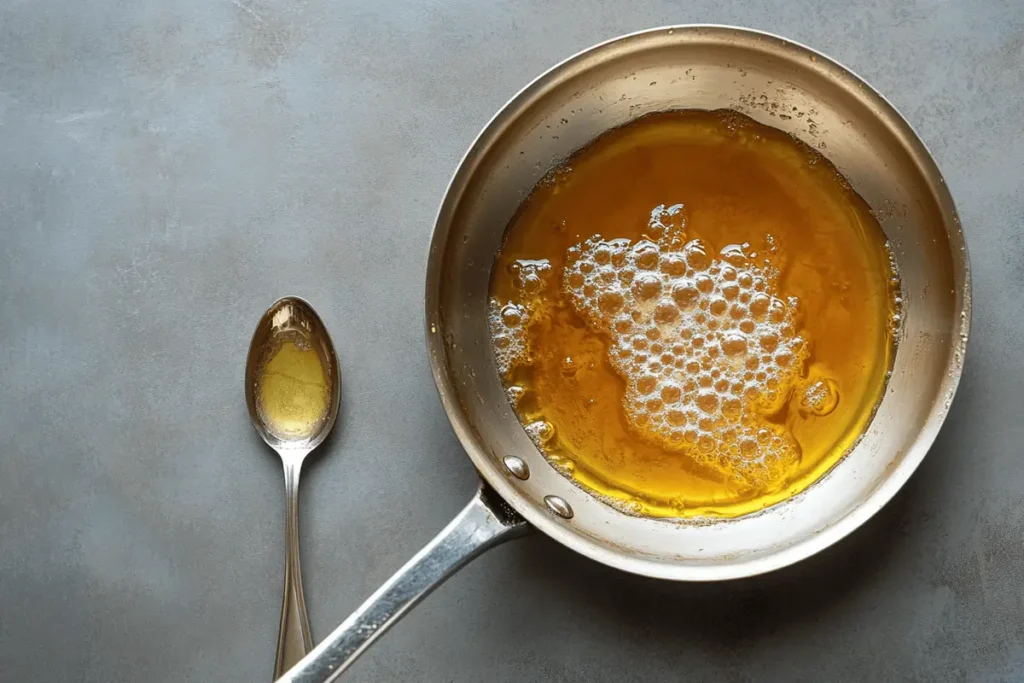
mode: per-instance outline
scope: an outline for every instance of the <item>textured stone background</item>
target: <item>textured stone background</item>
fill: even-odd
[[[422,273],[432,218],[452,169],[477,131],[508,96],[548,66],[581,48],[623,32],[666,23],[729,22],[777,32],[823,50],[863,75],[899,107],[933,151],[959,205],[975,271],[975,318],[964,381],[937,445],[903,492],[861,531],[816,558],[769,576],[723,585],[676,585],[628,576],[592,563],[539,536],[491,551],[429,598],[354,667],[347,681],[513,682],[530,681],[1011,681],[1024,679],[1024,412],[1021,408],[1024,238],[1024,0],[579,2],[351,2],[320,0],[2,0],[0,18],[0,681],[268,681],[272,667],[282,571],[282,483],[277,462],[248,425],[242,394],[243,357],[257,316],[280,294],[308,296],[329,325],[343,360],[345,387],[337,434],[305,473],[302,506],[306,590],[315,634],[323,636],[450,519],[472,492],[475,475],[452,435],[432,385],[421,336]]]

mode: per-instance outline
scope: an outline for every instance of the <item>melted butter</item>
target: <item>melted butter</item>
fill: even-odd
[[[883,393],[894,353],[893,323],[899,287],[881,229],[866,204],[822,156],[783,133],[731,112],[673,112],[648,116],[605,135],[575,155],[533,190],[508,228],[492,272],[490,329],[499,369],[516,414],[549,461],[577,483],[629,512],[658,517],[737,516],[758,510],[803,491],[838,462],[865,430]]]
[[[256,399],[258,412],[271,433],[283,440],[307,439],[315,435],[327,411],[329,400],[329,383],[320,357],[306,340],[297,338],[285,340],[269,350],[257,377],[256,386]]]

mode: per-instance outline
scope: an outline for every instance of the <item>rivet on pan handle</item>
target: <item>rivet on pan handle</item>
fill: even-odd
[[[382,634],[423,598],[440,585],[452,574],[483,552],[498,544],[524,534],[530,528],[526,521],[486,484],[482,484],[474,497],[455,519],[396,573],[323,641],[279,679],[278,683],[326,683],[334,680],[345,670]]]

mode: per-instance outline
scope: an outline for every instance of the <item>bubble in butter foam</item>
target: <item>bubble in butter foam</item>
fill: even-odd
[[[502,376],[506,376],[512,367],[525,361],[528,355],[528,341],[526,330],[529,319],[529,310],[524,306],[509,303],[503,306],[493,298],[489,303],[488,320],[493,348],[498,368]]]
[[[521,259],[511,263],[511,273],[514,286],[518,292],[520,303],[501,304],[496,298],[490,298],[488,312],[488,324],[499,373],[505,377],[513,367],[528,363],[530,354],[527,329],[541,306],[541,295],[547,287],[552,268],[547,259],[533,260]]]

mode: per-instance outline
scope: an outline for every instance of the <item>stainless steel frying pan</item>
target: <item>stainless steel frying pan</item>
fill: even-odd
[[[334,680],[376,638],[424,596],[479,553],[532,527],[582,554],[619,569],[653,577],[690,581],[730,579],[766,572],[803,559],[844,537],[878,511],[903,485],[927,453],[948,410],[961,373],[970,319],[970,279],[967,252],[955,208],[936,164],[911,128],[887,101],[856,75],[819,53],[779,37],[743,29],[714,26],[685,26],[654,29],[618,38],[579,53],[537,78],[504,106],[473,143],[453,177],[437,217],[428,260],[425,301],[428,353],[441,400],[459,439],[484,481],[479,491],[457,518],[281,680],[308,683]],[[823,151],[872,207],[892,245],[902,279],[905,317],[893,372],[881,404],[863,439],[828,475],[800,495],[758,514],[712,523],[692,524],[627,516],[602,503],[553,470],[528,438],[505,398],[490,347],[486,315],[490,268],[510,218],[544,172],[605,131],[650,112],[680,108],[731,108],[784,131]]]

